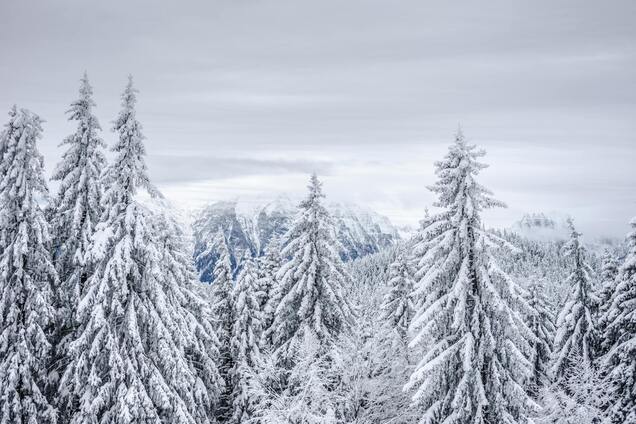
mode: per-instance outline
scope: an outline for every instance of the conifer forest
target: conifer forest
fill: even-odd
[[[26,18],[23,5],[0,6],[6,30],[0,30],[0,98],[4,116],[0,133],[0,424],[636,424],[636,232],[634,115],[636,92],[631,71],[615,114],[605,96],[588,109],[565,104],[572,99],[583,104],[613,83],[611,77],[596,86],[584,83],[598,56],[586,56],[532,88],[536,74],[507,78],[501,70],[549,66],[536,56],[520,57],[531,42],[533,55],[594,33],[604,69],[621,85],[619,69],[634,70],[636,8],[629,1],[603,5],[570,2],[578,25],[567,32],[560,6],[540,0],[544,32],[530,30],[520,17],[539,18],[518,1],[467,7],[476,19],[464,22],[451,6],[425,2],[431,31],[415,23],[406,5],[356,0],[350,3],[318,2],[183,2],[182,6],[157,4],[86,5],[64,0],[65,6],[41,5],[60,22]],[[544,105],[533,109],[532,129],[512,125],[522,121],[519,102],[544,101],[549,92],[558,94],[563,119],[541,121]],[[449,52],[424,66],[449,66],[438,71],[409,70],[421,48],[409,38],[413,33],[431,56],[438,45]],[[516,140],[515,130],[532,138],[557,125],[560,144],[545,145]],[[419,85],[441,84],[448,78],[456,83],[421,104]],[[29,56],[47,39],[57,60],[34,71],[42,57]],[[57,37],[80,17],[73,9],[91,11],[64,44]],[[336,96],[327,88],[297,88],[318,80],[343,85]],[[217,87],[245,84],[241,95],[206,87],[206,81]],[[255,81],[278,88],[281,95],[262,94]],[[425,135],[440,116],[441,140]],[[622,159],[608,165],[602,155],[617,148]],[[156,87],[186,87],[180,98]],[[362,67],[366,47],[377,67]],[[518,49],[513,63],[505,61],[508,45]],[[98,52],[106,46],[122,49],[119,55]],[[597,188],[613,200],[594,199]],[[459,112],[446,111],[448,95]],[[258,198],[248,198],[248,187],[257,187]],[[493,89],[493,97],[467,95]],[[187,203],[192,192],[206,201]],[[496,100],[520,96],[501,107]],[[97,37],[108,26],[114,35]],[[592,138],[607,129],[607,140]],[[618,175],[622,182],[600,184]],[[61,85],[42,87],[50,78]],[[569,83],[579,94],[565,93]],[[607,39],[614,50],[601,50]],[[325,74],[309,76],[318,66]],[[173,74],[161,71],[170,62]],[[474,103],[480,112],[466,112]]]

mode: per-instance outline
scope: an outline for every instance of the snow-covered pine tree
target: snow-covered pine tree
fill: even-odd
[[[252,417],[255,405],[250,397],[249,387],[251,370],[260,356],[259,344],[261,328],[261,315],[259,301],[260,295],[257,283],[258,277],[255,263],[252,257],[248,257],[244,260],[242,269],[238,276],[234,292],[234,312],[235,320],[233,325],[231,343],[231,350],[233,361],[233,368],[231,374],[231,381],[233,389],[233,407],[232,422],[238,424],[246,422]]]
[[[116,157],[106,172],[105,210],[97,230],[93,250],[97,263],[95,271],[86,282],[77,311],[78,329],[76,338],[69,344],[67,353],[68,365],[60,381],[60,393],[72,410],[68,422],[73,424],[88,423],[115,424],[148,422],[200,424],[213,422],[214,401],[219,390],[220,382],[212,355],[216,352],[213,336],[200,321],[193,304],[192,273],[183,260],[186,256],[166,225],[136,199],[137,190],[146,189],[153,197],[159,194],[149,181],[144,160],[145,151],[141,129],[135,113],[136,94],[131,77],[122,97],[122,109],[114,124],[114,130],[120,137],[113,149]]]
[[[0,424],[37,423],[48,424],[57,422],[56,411],[44,394],[47,383],[51,348],[49,337],[54,318],[53,291],[58,279],[50,254],[50,238],[48,225],[37,200],[49,196],[43,173],[43,158],[38,151],[36,144],[42,133],[40,117],[25,109],[12,109],[10,122],[3,133],[0,144],[4,150],[2,161],[3,171],[0,175],[0,225],[3,235],[0,239],[0,324]]]
[[[563,247],[563,252],[571,261],[572,270],[566,282],[573,287],[572,295],[562,308],[557,319],[557,330],[554,342],[554,362],[552,366],[553,377],[561,377],[570,366],[574,355],[580,356],[580,360],[591,364],[594,358],[597,340],[596,334],[596,310],[598,306],[598,299],[592,289],[592,269],[586,260],[586,250],[580,240],[581,233],[576,231],[573,221],[569,218],[568,222],[571,232],[570,239]]]
[[[444,208],[441,212],[429,218],[425,233],[424,257],[420,259],[414,294],[424,299],[412,322],[411,329],[417,332],[410,345],[414,347],[424,343],[427,348],[405,388],[414,391],[413,402],[424,411],[419,423],[524,423],[524,412],[529,398],[523,385],[532,372],[532,364],[528,359],[533,337],[520,312],[522,306],[525,314],[529,308],[516,284],[496,265],[490,248],[505,246],[505,242],[484,230],[480,215],[484,209],[504,205],[491,197],[491,192],[474,179],[485,166],[477,160],[486,153],[466,142],[459,130],[443,161],[436,163],[437,183],[429,189],[438,195],[437,207]]]
[[[268,245],[265,250],[265,254],[257,259],[258,269],[258,282],[257,280],[258,291],[261,295],[259,301],[259,305],[261,313],[261,320],[262,334],[260,343],[261,347],[268,349],[272,347],[272,336],[273,332],[272,323],[273,323],[276,309],[280,300],[280,293],[279,286],[276,275],[282,264],[282,258],[280,252],[280,244],[278,238],[274,238]]]
[[[17,106],[13,105],[9,111],[9,119],[0,133],[0,181],[2,180],[12,162],[8,156],[5,160],[4,156],[8,146],[9,140],[15,137],[15,133],[18,129],[16,126],[16,120],[18,116]],[[7,232],[5,228],[0,228],[0,246],[4,245]]]
[[[602,364],[611,384],[612,400],[607,409],[614,423],[636,423],[636,217],[629,222],[633,230],[627,235],[628,247],[628,252],[618,271],[615,288],[610,299],[610,306],[606,315],[606,323],[604,338],[609,350],[602,360]]]
[[[9,140],[15,136],[15,133],[18,128],[16,125],[16,120],[18,117],[18,113],[17,106],[13,105],[9,111],[9,118],[8,122],[4,125],[4,129],[0,133],[0,178],[5,174],[7,169],[10,165],[10,162],[3,160],[5,152],[7,151]]]
[[[233,390],[231,377],[234,364],[231,349],[231,343],[234,321],[234,287],[230,255],[223,232],[219,230],[216,237],[215,244],[218,250],[218,256],[213,272],[214,278],[211,289],[211,316],[216,321],[215,326],[219,344],[219,355],[217,366],[225,384],[220,396],[216,415],[220,422],[227,422],[231,419],[233,412]]]
[[[528,303],[531,309],[531,312],[528,318],[529,322],[529,326],[536,339],[532,341],[532,350],[531,361],[533,365],[533,373],[529,385],[529,392],[536,396],[539,389],[550,382],[549,373],[550,362],[552,359],[552,346],[556,332],[555,325],[556,320],[552,310],[552,306],[546,295],[544,281],[544,277],[537,277],[532,280],[528,288]]]
[[[52,223],[52,232],[54,243],[54,261],[61,281],[57,295],[58,321],[56,335],[56,355],[59,359],[63,357],[69,338],[73,338],[75,329],[75,315],[78,303],[85,281],[93,272],[93,265],[90,255],[91,245],[96,225],[99,221],[102,213],[101,201],[103,192],[101,178],[106,162],[103,150],[105,144],[99,136],[100,125],[92,110],[95,104],[92,98],[92,88],[85,73],[81,80],[78,99],[72,103],[68,112],[70,120],[77,121],[77,131],[63,140],[62,145],[68,145],[68,149],[63,155],[52,176],[53,180],[60,181],[59,191],[51,206],[53,216]],[[64,361],[60,361],[58,365],[62,366]]]
[[[396,334],[399,340],[403,342],[405,346],[408,344],[408,330],[413,314],[413,303],[411,297],[413,289],[413,283],[410,272],[407,256],[400,252],[397,256],[396,260],[390,265],[390,278],[388,284],[388,289],[381,306],[382,315]]]
[[[609,249],[605,249],[601,257],[601,267],[599,275],[600,282],[598,290],[599,305],[598,308],[598,338],[599,336],[597,356],[600,357],[606,354],[610,347],[611,341],[606,341],[605,338],[606,329],[608,324],[609,317],[608,313],[610,309],[612,295],[616,288],[618,271],[620,265],[616,255],[612,253]]]
[[[610,305],[610,301],[616,285],[616,278],[618,274],[619,262],[615,254],[608,249],[605,249],[601,257],[600,283],[599,306],[599,315],[602,316],[606,313]]]
[[[275,353],[281,364],[292,365],[294,351],[307,333],[312,333],[320,345],[328,347],[348,325],[352,312],[349,304],[344,295],[344,287],[348,279],[348,275],[337,252],[337,242],[331,216],[322,203],[322,184],[314,173],[310,178],[308,197],[299,204],[300,211],[286,235],[282,256],[289,259],[282,266],[277,275],[281,299],[275,314],[273,336]]]

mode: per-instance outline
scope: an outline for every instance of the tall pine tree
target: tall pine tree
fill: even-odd
[[[225,387],[221,393],[217,410],[217,416],[221,422],[227,422],[231,419],[233,412],[233,390],[231,377],[234,364],[231,348],[231,342],[235,317],[234,310],[233,276],[230,255],[223,232],[219,230],[215,243],[217,247],[219,256],[215,264],[213,272],[214,279],[212,284],[211,303],[211,315],[215,321],[215,326],[219,343],[219,354],[218,365],[219,371],[225,383]]]
[[[385,296],[381,308],[383,317],[389,324],[398,337],[405,345],[408,344],[408,330],[413,314],[413,305],[411,297],[413,289],[413,282],[411,278],[408,262],[406,255],[400,252],[397,256],[396,260],[390,265],[390,275],[388,285],[388,291]]]
[[[52,179],[60,182],[59,190],[51,208],[53,212],[52,229],[54,241],[54,258],[60,281],[57,297],[59,320],[57,334],[57,356],[62,358],[69,338],[73,338],[75,329],[75,314],[85,281],[93,272],[93,262],[90,256],[91,246],[96,225],[99,221],[102,211],[101,203],[103,194],[101,178],[106,162],[103,152],[105,144],[99,136],[100,126],[92,111],[95,104],[92,98],[92,88],[85,73],[81,80],[79,98],[73,102],[68,112],[69,120],[77,121],[77,131],[65,139],[62,144],[69,146],[53,174]]]
[[[613,423],[636,423],[636,217],[630,223],[632,230],[628,235],[628,253],[620,267],[616,279],[616,285],[611,297],[606,319],[606,328],[603,336],[609,350],[603,359],[603,365],[608,374],[608,378],[612,388],[612,401],[608,407],[608,411]]]
[[[17,106],[13,105],[9,111],[9,121],[5,124],[3,129],[0,133],[0,177],[2,177],[7,170],[10,162],[4,160],[4,155],[8,148],[9,140],[15,136],[15,132],[19,129],[17,126],[18,113]]]
[[[60,383],[60,390],[72,412],[68,421],[74,424],[87,423],[114,424],[150,422],[177,423],[213,423],[214,400],[219,391],[220,380],[213,360],[216,353],[215,338],[205,327],[192,304],[196,297],[192,288],[193,274],[183,260],[186,256],[164,222],[135,199],[138,189],[145,189],[153,195],[158,195],[148,177],[144,160],[145,151],[141,129],[135,113],[136,94],[131,77],[122,97],[122,109],[113,126],[119,138],[113,149],[116,156],[106,173],[105,211],[99,226],[93,251],[98,261],[95,271],[86,282],[77,312],[79,327],[76,338],[68,345],[68,365]]]
[[[56,423],[56,412],[45,396],[45,389],[51,352],[50,333],[54,317],[53,292],[57,277],[50,255],[50,239],[48,226],[38,200],[47,197],[48,191],[43,174],[43,159],[36,146],[42,131],[40,117],[25,109],[18,110],[14,108],[10,115],[10,122],[0,138],[0,146],[4,149],[0,177],[0,227],[3,234],[0,241],[0,424],[25,423]]]
[[[598,319],[598,334],[599,340],[597,353],[599,357],[605,355],[611,346],[612,341],[605,338],[605,336],[610,319],[610,310],[612,300],[612,296],[616,288],[617,282],[617,278],[619,267],[619,262],[616,256],[609,249],[605,249],[601,258],[600,283],[598,298],[599,298]]]
[[[252,258],[248,257],[244,262],[243,267],[238,277],[234,292],[234,313],[235,319],[232,330],[231,349],[233,360],[233,367],[231,375],[233,390],[233,407],[232,422],[238,424],[248,421],[252,416],[255,406],[249,394],[250,374],[260,354],[259,345],[261,329],[261,317],[256,266]]]
[[[280,290],[276,275],[282,264],[282,258],[280,252],[280,246],[278,238],[274,238],[268,245],[265,250],[265,254],[257,259],[258,267],[258,292],[260,293],[259,304],[262,320],[261,324],[262,330],[262,334],[260,343],[261,347],[268,349],[272,347],[273,323],[276,309],[280,300]]]
[[[290,258],[282,266],[277,275],[281,299],[275,314],[273,338],[276,358],[285,366],[293,364],[294,350],[299,347],[307,333],[311,333],[321,346],[329,347],[348,325],[351,314],[351,308],[344,294],[344,290],[348,277],[336,249],[337,244],[332,218],[322,203],[322,184],[314,173],[310,179],[308,196],[300,205],[299,213],[285,237],[286,241],[282,253],[283,257]]]
[[[572,295],[560,311],[557,321],[557,330],[554,342],[554,362],[552,366],[552,372],[555,377],[561,377],[579,359],[591,365],[594,358],[597,340],[596,331],[596,310],[598,306],[598,299],[592,289],[592,269],[586,260],[586,250],[580,240],[581,233],[577,232],[571,219],[568,223],[571,231],[570,239],[563,248],[563,254],[571,260],[572,270],[566,282],[573,287]]]
[[[531,393],[536,396],[539,389],[550,382],[549,373],[549,368],[552,357],[552,346],[556,332],[555,325],[555,317],[552,311],[552,306],[546,294],[543,276],[533,279],[529,286],[527,297],[531,311],[528,318],[529,322],[529,326],[535,338],[532,342],[532,351],[531,360],[533,364],[533,371],[531,379],[529,383]]]
[[[424,299],[413,320],[411,328],[417,332],[410,346],[425,345],[426,352],[415,369],[405,389],[415,389],[413,400],[424,411],[420,423],[523,423],[528,396],[523,385],[531,373],[532,365],[528,359],[532,335],[517,308],[528,309],[519,288],[496,264],[491,253],[491,247],[505,245],[503,241],[484,230],[480,215],[484,209],[504,205],[491,197],[491,193],[474,179],[485,166],[477,160],[486,153],[467,143],[460,130],[443,161],[436,163],[437,182],[430,189],[439,196],[435,206],[444,210],[425,221],[426,227],[422,230],[427,241],[421,250],[425,254],[419,261],[421,278],[416,282],[415,295]]]

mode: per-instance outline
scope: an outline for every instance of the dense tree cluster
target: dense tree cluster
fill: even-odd
[[[514,232],[487,230],[481,216],[486,209],[506,206],[478,181],[485,152],[471,145],[459,130],[445,157],[435,164],[436,182],[429,188],[438,199],[413,235],[380,252],[345,263],[339,253],[336,224],[325,205],[322,183],[315,174],[310,177],[307,194],[287,232],[261,248],[257,257],[247,250],[241,258],[228,250],[229,236],[221,227],[192,254],[185,232],[148,176],[143,129],[136,112],[137,92],[130,77],[121,98],[121,110],[113,124],[112,160],[107,159],[88,76],[81,77],[79,98],[71,103],[69,118],[78,128],[61,142],[66,149],[51,178],[60,183],[58,192],[50,200],[37,142],[42,138],[42,119],[28,110],[12,107],[0,138],[0,423],[66,423],[87,424],[170,423],[204,424],[415,423],[445,424],[492,423],[636,423],[636,219],[624,250],[607,248],[600,257],[588,248],[571,220],[568,241],[533,241]]]

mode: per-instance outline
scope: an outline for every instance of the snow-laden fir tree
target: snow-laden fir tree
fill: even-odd
[[[15,132],[19,129],[17,126],[18,113],[17,106],[13,105],[9,111],[9,119],[0,133],[0,178],[5,174],[7,169],[10,165],[10,162],[3,160],[5,152],[7,151],[8,145],[11,138],[15,137]]]
[[[254,411],[254,404],[250,396],[250,374],[260,354],[259,344],[261,329],[261,315],[259,301],[260,296],[258,284],[258,277],[255,262],[250,256],[244,260],[242,269],[237,278],[237,282],[234,291],[234,312],[235,320],[233,325],[231,341],[231,352],[233,360],[233,368],[231,374],[231,381],[233,389],[233,407],[232,422],[238,424],[246,422],[251,418]]]
[[[38,200],[48,197],[48,192],[43,170],[43,159],[36,146],[42,131],[40,117],[25,109],[13,109],[10,115],[11,121],[2,134],[0,144],[4,150],[0,178],[0,226],[3,234],[0,247],[0,424],[33,423],[47,424],[56,422],[56,412],[45,395],[51,351],[50,333],[54,318],[53,291],[58,279],[51,259],[49,229]]]
[[[85,73],[81,80],[78,99],[72,103],[68,112],[69,120],[77,121],[77,130],[61,143],[68,146],[51,178],[60,182],[59,191],[52,204],[52,233],[54,241],[54,258],[60,281],[57,297],[59,317],[60,321],[57,325],[57,356],[63,356],[69,337],[73,337],[75,323],[75,314],[84,283],[93,270],[93,265],[90,255],[91,245],[96,225],[102,214],[101,200],[102,194],[101,174],[105,167],[106,162],[103,150],[105,144],[99,136],[100,125],[92,110],[95,105],[92,96],[92,88]]]
[[[390,265],[390,278],[388,282],[388,290],[381,305],[381,309],[383,317],[399,338],[397,339],[408,345],[408,330],[413,314],[413,303],[411,297],[413,289],[413,283],[410,272],[407,256],[400,252],[397,256],[396,260]]]
[[[504,205],[491,197],[491,192],[474,179],[485,166],[477,160],[486,153],[467,143],[459,131],[445,158],[436,164],[437,183],[429,189],[439,196],[435,206],[444,209],[439,213],[430,217],[426,228],[422,230],[427,240],[416,276],[415,295],[424,299],[413,320],[411,327],[415,334],[410,347],[424,344],[426,350],[405,388],[414,391],[413,402],[424,411],[419,423],[524,423],[524,410],[529,400],[524,385],[532,370],[532,364],[528,359],[533,337],[520,312],[521,307],[525,313],[528,308],[519,288],[496,264],[490,252],[492,248],[505,245],[504,241],[484,230],[480,215],[484,209]]]
[[[274,238],[268,245],[265,250],[265,254],[257,259],[258,269],[258,278],[257,285],[260,296],[259,301],[259,305],[261,312],[261,321],[262,332],[260,344],[263,348],[268,349],[272,347],[273,324],[276,309],[280,300],[280,290],[276,275],[282,264],[282,258],[280,252],[280,244],[278,238]]]
[[[351,314],[351,308],[344,294],[344,288],[348,278],[337,250],[337,244],[332,218],[322,203],[322,184],[314,173],[310,178],[308,197],[299,204],[299,212],[286,235],[282,256],[289,259],[283,264],[277,275],[281,299],[276,311],[273,326],[273,337],[275,353],[281,362],[289,364],[293,359],[294,351],[306,334],[312,333],[319,344],[328,347],[348,325]]]
[[[76,338],[67,346],[68,365],[60,381],[60,394],[70,409],[68,422],[74,424],[98,423],[103,424],[143,423],[213,423],[214,400],[219,391],[220,381],[214,361],[216,349],[214,336],[198,316],[197,298],[192,288],[193,276],[177,236],[171,233],[169,225],[136,200],[136,193],[143,188],[156,197],[158,193],[149,180],[144,159],[145,151],[141,129],[135,113],[136,94],[131,77],[122,97],[122,109],[114,124],[114,130],[120,137],[114,147],[115,159],[106,172],[104,200],[105,211],[96,233],[93,253],[98,261],[94,272],[86,282],[77,311],[78,328]]]
[[[619,267],[619,262],[616,255],[606,248],[601,257],[601,267],[599,275],[600,280],[598,298],[599,298],[598,317],[598,349],[597,353],[598,357],[605,355],[610,347],[611,341],[605,339],[606,329],[610,319],[609,313],[611,304],[611,299],[616,287]]]
[[[217,364],[220,373],[226,384],[221,393],[216,415],[221,422],[227,422],[231,419],[233,411],[233,391],[231,375],[234,365],[231,349],[231,342],[235,317],[234,312],[234,284],[229,250],[223,233],[219,230],[216,237],[215,244],[218,250],[218,256],[213,272],[214,278],[211,289],[211,315],[214,320],[219,346],[219,356]]]
[[[552,366],[553,377],[561,377],[570,366],[574,355],[579,356],[582,361],[591,364],[594,358],[597,339],[596,334],[596,310],[598,306],[598,299],[593,291],[592,284],[592,270],[586,259],[586,250],[580,240],[581,233],[577,232],[571,219],[568,221],[571,232],[570,239],[563,247],[563,252],[571,261],[572,272],[567,279],[567,284],[573,287],[571,295],[559,313],[556,324],[557,330],[554,342],[554,362]]]
[[[537,394],[539,389],[550,382],[549,373],[549,368],[552,358],[552,346],[556,332],[555,325],[556,320],[552,310],[552,306],[546,294],[545,286],[543,277],[533,278],[528,288],[527,298],[530,309],[530,314],[528,318],[530,328],[535,337],[532,343],[532,350],[531,361],[533,365],[533,371],[531,379],[528,383],[529,390],[533,395]]]
[[[601,257],[601,266],[599,278],[600,280],[599,309],[599,313],[601,316],[606,313],[610,305],[610,300],[615,289],[616,283],[616,278],[618,274],[619,266],[620,265],[618,259],[615,254],[608,249],[605,249]]]
[[[15,134],[18,129],[17,124],[18,113],[17,106],[13,105],[9,111],[9,120],[3,127],[2,131],[0,133],[0,181],[3,179],[11,163],[9,156],[5,161],[4,157],[10,139],[14,138]],[[0,227],[0,247],[5,243],[6,229]]]
[[[632,230],[627,236],[628,246],[628,252],[618,271],[615,288],[610,299],[610,304],[606,316],[606,325],[603,337],[609,351],[602,359],[602,364],[608,375],[608,379],[611,384],[611,400],[607,410],[613,423],[636,423],[636,217],[630,223]]]

